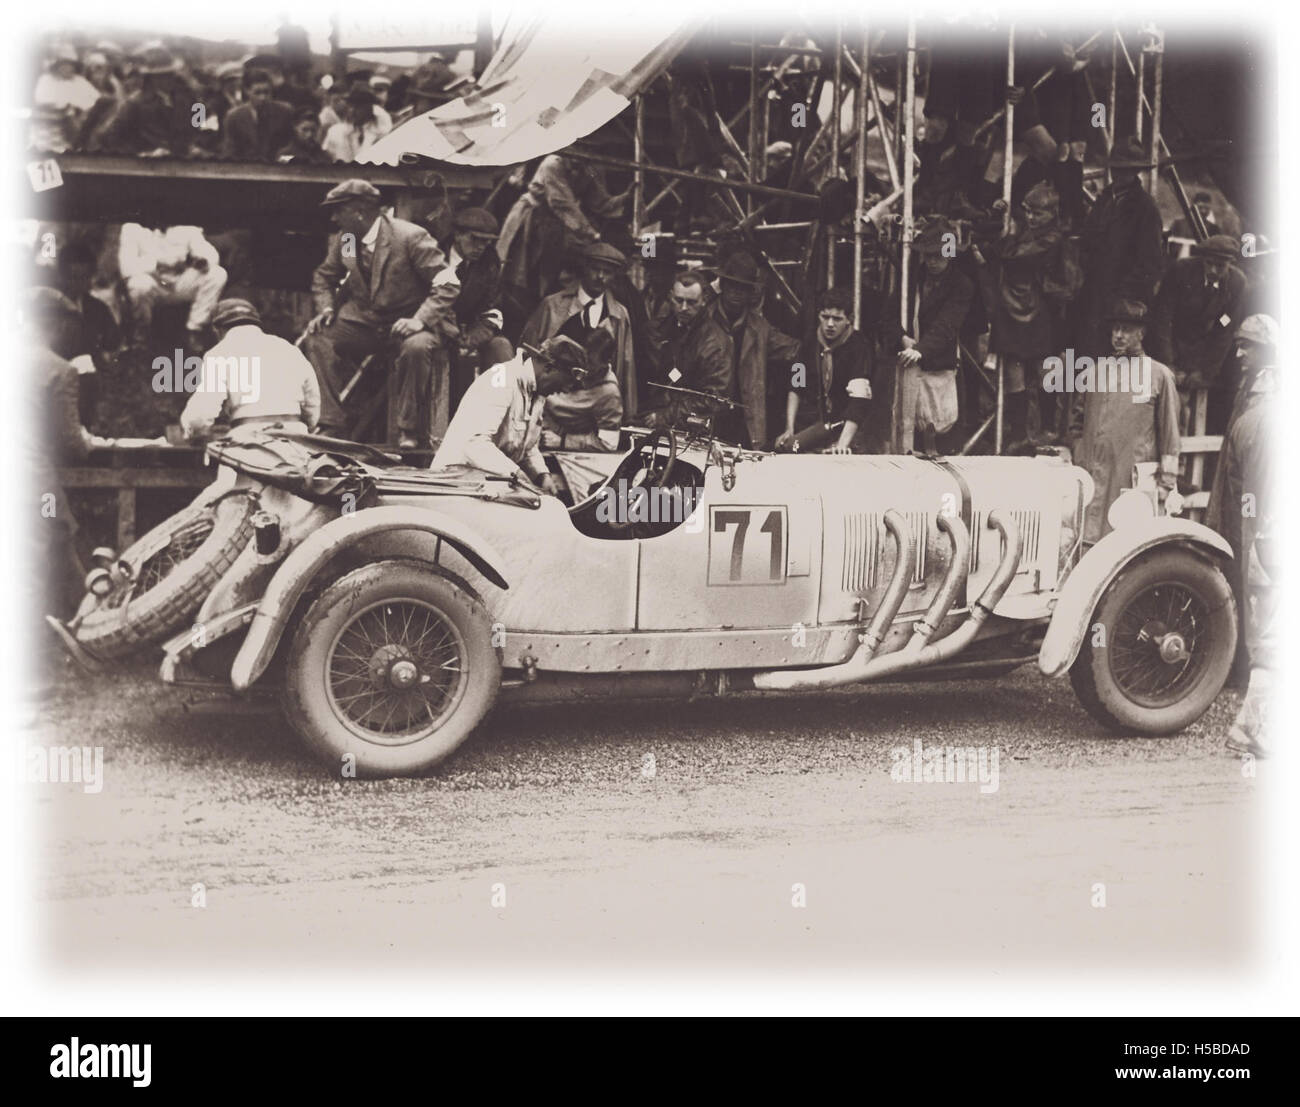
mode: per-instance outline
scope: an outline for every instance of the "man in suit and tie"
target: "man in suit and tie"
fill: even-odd
[[[444,339],[460,287],[454,280],[437,280],[446,267],[445,255],[429,233],[415,224],[391,217],[382,209],[380,192],[364,180],[352,179],[335,186],[323,201],[338,232],[331,238],[326,258],[313,273],[312,290],[316,314],[308,326],[305,350],[321,378],[321,428],[340,433],[347,427],[339,394],[350,373],[367,356],[389,347],[394,353],[389,385],[400,447],[428,445],[445,431],[448,421],[448,358]]]

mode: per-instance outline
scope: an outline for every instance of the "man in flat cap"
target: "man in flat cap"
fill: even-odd
[[[1178,423],[1178,394],[1171,369],[1145,354],[1143,340],[1148,312],[1140,301],[1118,300],[1107,316],[1114,359],[1128,370],[1111,373],[1104,359],[1097,359],[1096,371],[1085,388],[1083,372],[1077,377],[1079,391],[1072,426],[1073,461],[1090,472],[1095,484],[1095,495],[1086,510],[1083,541],[1090,544],[1099,541],[1111,528],[1106,513],[1122,492],[1133,487],[1135,465],[1155,464],[1159,501],[1163,505],[1176,490],[1181,447]]]
[[[323,202],[337,231],[331,238],[326,257],[313,273],[312,288],[316,316],[310,321],[304,349],[319,375],[322,399],[321,428],[344,433],[347,423],[339,392],[364,357],[385,350],[394,350],[389,401],[399,445],[406,448],[429,444],[446,429],[449,413],[445,324],[452,318],[459,285],[436,280],[446,267],[444,253],[429,233],[418,225],[389,216],[383,209],[379,191],[366,181],[352,178],[332,188]]]
[[[627,266],[627,258],[612,245],[598,241],[587,244],[579,252],[579,278],[572,287],[558,291],[543,299],[526,323],[521,336],[523,342],[536,345],[557,334],[566,335],[585,347],[592,343],[595,332],[605,330],[613,340],[607,356],[601,360],[617,382],[626,415],[634,414],[636,409],[637,371],[634,354],[631,319],[628,308],[616,297],[610,285],[613,276]]]
[[[462,208],[454,214],[448,250],[448,265],[435,279],[441,284],[454,283],[458,290],[451,315],[444,320],[446,335],[456,351],[451,373],[451,407],[453,411],[478,372],[487,366],[510,360],[514,355],[514,346],[501,334],[503,322],[500,306],[500,261],[493,247],[499,230],[497,219],[486,208]]]
[[[180,416],[181,429],[192,440],[209,434],[218,418],[224,415],[229,421],[232,431],[276,423],[303,433],[313,428],[319,419],[320,395],[315,370],[296,346],[263,330],[260,314],[248,300],[231,298],[218,303],[210,323],[219,340],[204,356],[204,375]]]
[[[527,346],[511,360],[489,368],[474,381],[458,409],[431,464],[434,469],[464,464],[491,473],[537,483],[543,491],[553,495],[560,491],[560,481],[548,471],[540,449],[543,416],[548,396],[581,388],[586,384],[586,352],[574,339],[558,335],[545,341],[538,350]]]
[[[919,260],[912,270],[907,302],[907,327],[899,335],[899,411],[902,453],[912,452],[916,428],[921,430],[926,453],[937,452],[937,435],[947,432],[956,423],[959,413],[956,378],[959,336],[975,294],[974,282],[953,262],[961,246],[956,226],[941,218],[927,225],[912,243]]]
[[[1233,263],[1240,257],[1240,243],[1225,235],[1216,235],[1192,247],[1191,256],[1174,262],[1163,280],[1153,308],[1148,343],[1152,355],[1172,368],[1182,397],[1182,429],[1186,431],[1187,407],[1192,389],[1218,389],[1225,375],[1233,345],[1233,336],[1244,316],[1246,278]]]
[[[1138,140],[1130,137],[1117,143],[1108,161],[1112,183],[1100,194],[1084,222],[1080,245],[1085,279],[1078,300],[1079,329],[1074,342],[1077,352],[1091,357],[1110,353],[1108,309],[1117,297],[1150,305],[1164,264],[1162,221],[1157,205],[1144,189],[1138,173],[1149,166],[1149,159]]]

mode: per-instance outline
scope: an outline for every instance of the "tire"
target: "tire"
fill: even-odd
[[[308,608],[294,634],[287,657],[283,708],[291,724],[314,753],[336,771],[346,765],[359,776],[377,777],[420,774],[455,752],[492,707],[501,683],[501,665],[486,609],[464,584],[412,560],[384,560],[353,570],[328,586]],[[457,672],[456,678],[436,677],[440,672]],[[434,648],[427,645],[433,634],[440,636]]]
[[[74,634],[77,642],[99,659],[121,656],[167,637],[183,626],[253,537],[254,497],[243,492],[226,495],[213,503],[189,506],[147,533],[120,556],[132,569],[132,578],[104,597],[86,596],[77,614]]]
[[[1153,553],[1126,567],[1107,588],[1093,613],[1083,647],[1070,670],[1071,683],[1085,710],[1106,727],[1117,732],[1162,735],[1177,733],[1201,717],[1220,692],[1230,672],[1237,643],[1238,619],[1231,588],[1223,573],[1207,559],[1183,547]],[[1093,644],[1098,623],[1104,628],[1104,646]]]

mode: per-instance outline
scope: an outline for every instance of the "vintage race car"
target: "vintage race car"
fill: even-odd
[[[102,552],[81,612],[58,633],[87,664],[161,641],[163,681],[278,693],[293,728],[327,762],[367,775],[415,774],[440,762],[464,742],[498,699],[568,701],[588,697],[688,697],[758,690],[790,692],[885,680],[1001,675],[1033,659],[1049,678],[1068,673],[1084,709],[1109,728],[1139,734],[1172,734],[1200,717],[1224,685],[1237,645],[1237,611],[1227,578],[1232,552],[1220,535],[1191,521],[1159,516],[1140,493],[1126,494],[1111,513],[1117,528],[1085,551],[1080,527],[1093,490],[1089,474],[1057,457],[792,456],[743,451],[694,430],[630,430],[623,454],[552,455],[571,492],[571,504],[477,471],[405,469],[370,451],[308,436],[262,435],[212,446],[223,477],[190,508],[122,555]]]

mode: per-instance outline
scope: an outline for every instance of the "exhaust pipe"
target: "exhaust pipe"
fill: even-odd
[[[945,581],[922,622],[915,630],[912,638],[904,649],[875,659],[865,645],[846,663],[821,669],[772,671],[754,675],[754,688],[773,690],[803,690],[836,686],[881,678],[906,670],[927,667],[946,660],[961,651],[972,641],[1007,589],[1018,567],[1022,547],[1021,536],[1008,513],[998,509],[989,513],[988,526],[999,531],[1005,544],[1004,553],[995,572],[971,610],[970,617],[957,629],[934,644],[927,641],[943,618],[933,619],[950,582],[969,568],[969,544],[959,570],[951,564]],[[955,552],[964,526],[949,530]],[[958,585],[954,582],[946,602],[950,606]]]
[[[936,520],[938,528],[948,534],[951,545],[951,558],[947,573],[932,603],[921,620],[915,626],[913,636],[905,648],[905,653],[915,653],[922,649],[934,635],[946,617],[960,588],[965,584],[969,571],[971,538],[964,522],[958,517],[939,515]]]
[[[884,596],[865,632],[861,635],[859,648],[848,661],[838,665],[809,670],[776,670],[754,674],[753,685],[757,689],[777,690],[829,687],[861,679],[855,674],[871,659],[902,605],[915,568],[915,552],[905,518],[897,511],[892,509],[885,512],[883,522],[894,542],[895,554],[895,567]],[[856,675],[843,676],[844,672]]]

